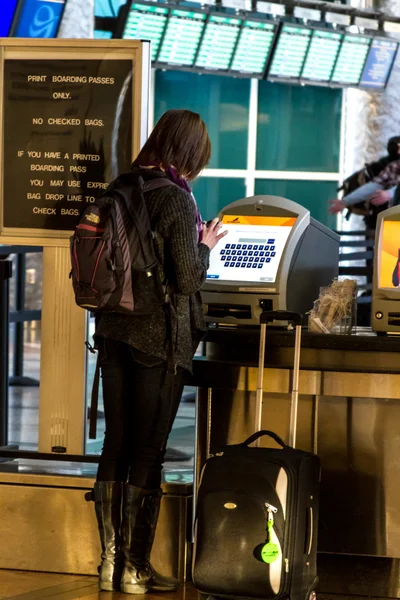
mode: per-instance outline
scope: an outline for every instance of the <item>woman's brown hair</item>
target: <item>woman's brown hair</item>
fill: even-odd
[[[193,180],[203,169],[207,164],[211,155],[211,144],[206,127],[199,114],[186,110],[169,110],[160,118],[132,166],[152,166],[164,169],[174,167],[179,175],[189,180]]]

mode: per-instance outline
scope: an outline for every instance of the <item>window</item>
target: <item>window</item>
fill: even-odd
[[[322,88],[324,87],[290,85],[261,81],[259,85],[259,97],[256,165],[258,170],[272,170],[338,172],[339,168],[340,128],[342,90]]]
[[[216,178],[203,176],[194,182],[193,189],[203,220],[208,220],[212,219],[218,215],[219,211],[229,204],[246,196],[245,180],[240,178]]]
[[[120,7],[126,3],[126,0],[95,0],[95,16],[100,17],[110,17],[117,16]]]
[[[158,71],[155,76],[155,122],[159,119],[163,113],[170,109],[187,109],[199,113],[207,125],[213,148],[210,168],[243,169],[247,167],[247,151],[250,81],[245,79],[236,79],[228,77],[173,71]]]

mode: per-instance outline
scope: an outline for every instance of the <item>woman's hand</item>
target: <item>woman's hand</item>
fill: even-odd
[[[330,200],[329,213],[332,214],[336,214],[342,212],[346,207],[346,203],[342,200],[336,199],[331,201]]]
[[[202,243],[208,246],[212,250],[219,242],[223,237],[225,237],[228,232],[227,231],[221,232],[222,223],[216,218],[208,226],[203,223],[203,232]]]

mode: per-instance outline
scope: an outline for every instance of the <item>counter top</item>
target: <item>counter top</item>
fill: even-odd
[[[302,347],[336,350],[355,350],[367,352],[373,351],[382,352],[400,352],[400,335],[377,335],[368,328],[359,328],[355,335],[337,335],[319,334],[303,330],[302,335]],[[255,328],[221,328],[217,329],[209,329],[204,340],[210,344],[226,345],[231,346],[246,344],[259,346],[259,330]],[[294,343],[294,332],[270,327],[267,330],[267,343],[271,346],[293,347]]]
[[[348,372],[400,374],[400,336],[378,336],[367,329],[360,329],[356,335],[349,336],[316,334],[303,330],[302,341],[301,370]],[[194,365],[194,379],[196,385],[200,385],[207,379],[209,374],[213,381],[217,378],[228,377],[228,370],[236,370],[241,367],[258,367],[259,330],[247,328],[222,328],[209,330],[205,338],[206,356],[195,358]],[[267,331],[265,367],[291,369],[293,364],[294,333],[269,327]]]

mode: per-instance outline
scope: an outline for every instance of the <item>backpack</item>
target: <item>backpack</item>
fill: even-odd
[[[163,305],[165,298],[164,288],[159,275],[159,267],[155,252],[154,238],[144,196],[148,192],[158,188],[175,184],[166,177],[159,177],[146,182],[132,172],[118,178],[107,189],[105,195],[85,209],[70,240],[70,246],[72,270],[70,275],[77,305],[93,313],[115,312],[128,314],[147,315],[152,314]]]

